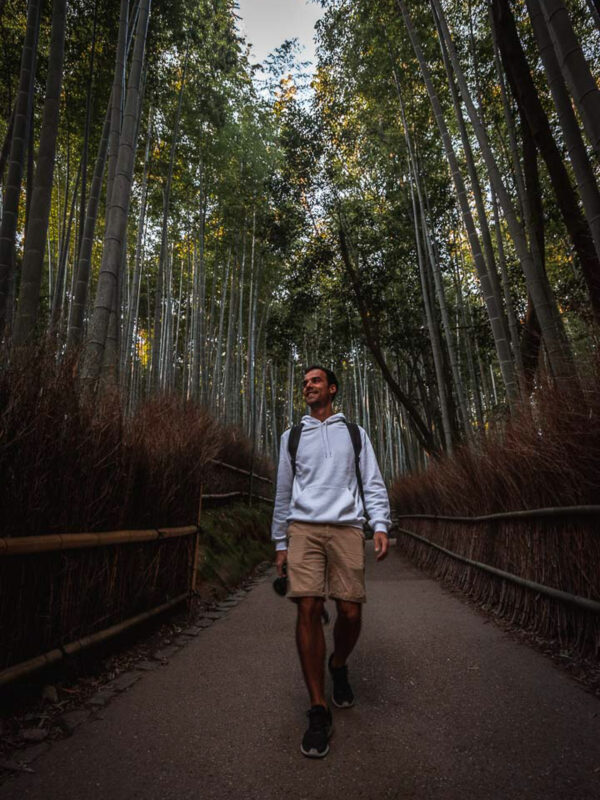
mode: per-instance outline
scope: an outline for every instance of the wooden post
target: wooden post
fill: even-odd
[[[200,525],[201,521],[203,489],[202,484],[200,486],[200,491],[197,520],[197,529],[194,538],[193,559],[191,573],[190,591],[189,592],[188,608],[191,607],[191,603],[196,590],[200,539]]]

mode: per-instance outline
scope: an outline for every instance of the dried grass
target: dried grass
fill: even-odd
[[[198,514],[201,484],[205,492],[248,491],[248,477],[210,465],[213,457],[249,470],[252,461],[251,443],[238,431],[222,426],[205,410],[174,397],[163,396],[146,402],[128,419],[116,392],[106,394],[98,405],[81,399],[73,361],[56,362],[37,352],[24,363],[0,374],[0,535],[5,537],[75,532],[184,526],[195,524]],[[134,544],[0,558],[0,669],[109,626],[162,603],[186,591],[190,581],[194,536]],[[254,470],[269,469],[268,461],[255,457]]]
[[[406,477],[396,482],[390,495],[396,515],[419,513],[453,516],[474,516],[536,508],[599,504],[600,498],[600,381],[596,376],[585,385],[585,393],[558,393],[547,388],[534,399],[533,407],[523,410],[501,430],[494,431],[485,439],[460,448],[453,457],[442,459],[423,474]],[[600,601],[600,541],[596,518],[573,515],[565,517],[480,523],[439,522],[424,520],[398,520],[400,525],[452,551],[544,585]],[[595,615],[567,606],[466,565],[399,533],[399,547],[421,567],[469,595],[472,599],[518,627],[559,643],[560,647],[580,655],[597,655],[600,651],[600,619]]]
[[[220,425],[205,409],[166,395],[142,404],[132,418],[126,418],[117,392],[105,395],[100,405],[82,401],[72,361],[57,364],[37,353],[28,366],[0,373],[0,519],[2,536],[17,536],[194,524],[197,516],[200,485],[210,478],[210,459],[217,458],[248,470],[252,461],[251,443],[240,431]],[[253,469],[267,475],[270,469],[268,462],[256,453]],[[241,477],[238,488],[246,489],[246,481]]]
[[[509,422],[492,430],[486,438],[472,441],[458,449],[452,457],[446,457],[434,463],[426,472],[401,478],[392,486],[391,499],[397,513],[428,513],[444,515],[474,515],[544,507],[600,503],[600,379],[595,378],[587,385],[584,402],[580,393],[559,393],[547,387],[534,398],[533,407],[524,408]]]

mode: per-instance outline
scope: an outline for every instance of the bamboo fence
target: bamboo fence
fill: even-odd
[[[394,515],[399,549],[417,565],[471,597],[474,601],[515,625],[543,638],[557,641],[561,649],[583,656],[597,656],[600,651],[600,534],[598,528],[600,505],[535,509],[469,517],[456,517],[422,514]]]
[[[250,471],[215,460],[206,478],[209,485],[233,489],[219,494],[204,491],[206,484],[199,491],[198,517],[193,525],[136,530],[39,535],[0,538],[0,687],[121,633],[191,598],[195,589],[201,533],[200,520],[202,506],[212,502],[221,503],[249,496]],[[261,483],[261,493],[273,487],[268,477],[254,474],[251,479]],[[271,497],[254,492],[250,498],[271,502]]]

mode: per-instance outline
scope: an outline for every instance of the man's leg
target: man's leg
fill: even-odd
[[[320,705],[327,707],[324,691],[324,675],[326,646],[321,616],[323,609],[323,599],[319,597],[301,597],[296,600],[298,607],[296,635],[297,646],[305,682],[310,696],[311,706]]]
[[[358,639],[361,628],[361,603],[342,600],[336,600],[337,612],[337,617],[334,629],[334,652],[331,657],[330,663],[333,668],[336,669],[344,666]]]
[[[288,574],[289,586],[288,597],[297,603],[296,641],[302,669],[312,705],[308,713],[309,725],[302,739],[301,751],[306,757],[323,758],[329,751],[329,740],[332,730],[332,718],[324,694],[325,641],[321,618],[325,593],[325,573],[327,561],[324,545],[322,525],[305,523],[292,523],[288,528]]]
[[[339,526],[333,529],[328,548],[328,580],[330,596],[336,600],[337,616],[334,628],[334,650],[329,661],[329,671],[333,680],[332,702],[339,708],[351,708],[354,704],[354,695],[348,680],[348,672],[346,661],[357,641],[361,630],[361,607],[366,598],[365,594],[364,575],[365,558],[364,551],[364,534],[359,528]]]

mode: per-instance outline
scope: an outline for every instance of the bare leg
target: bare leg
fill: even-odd
[[[336,600],[337,612],[336,622],[334,628],[334,652],[331,658],[331,664],[335,669],[344,666],[358,639],[361,628],[361,604],[349,601],[340,600]]]
[[[324,692],[325,640],[321,618],[323,607],[323,599],[318,597],[302,597],[297,600],[298,609],[296,633],[296,641],[304,678],[310,697],[311,706],[318,705],[327,706]]]

